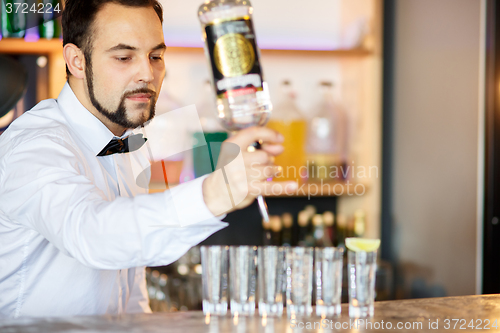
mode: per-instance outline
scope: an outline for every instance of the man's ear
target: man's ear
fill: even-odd
[[[73,44],[69,43],[64,46],[63,52],[63,56],[65,60],[67,66],[72,75],[76,78],[81,79],[85,79],[85,60],[84,55],[80,48]]]

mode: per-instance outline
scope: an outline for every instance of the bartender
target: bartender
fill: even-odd
[[[131,132],[154,117],[155,105],[165,73],[164,54],[166,50],[162,27],[162,6],[155,0],[67,0],[62,17],[64,54],[68,79],[58,98],[43,101],[14,121],[0,137],[0,317],[90,315],[150,312],[145,279],[145,266],[166,265],[176,260],[189,249],[226,225],[221,219],[225,213],[247,206],[261,193],[268,192],[270,187],[288,194],[296,189],[295,183],[266,182],[266,178],[274,176],[281,170],[272,164],[273,156],[281,153],[283,136],[269,129],[253,127],[241,131],[226,141],[221,150],[219,162],[234,159],[234,147],[238,145],[243,168],[225,168],[225,175],[221,170],[160,193],[150,194],[136,184],[137,168],[147,169],[150,162],[147,158],[147,141]],[[262,150],[249,153],[245,148],[257,140],[263,140]],[[233,198],[244,198],[235,202],[228,199],[228,191]]]

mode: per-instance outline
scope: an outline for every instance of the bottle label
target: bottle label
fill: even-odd
[[[210,58],[216,92],[219,97],[234,97],[262,91],[262,86],[263,82],[253,27],[252,22],[248,17],[234,20],[221,22],[215,24],[207,25],[205,29],[207,46]]]

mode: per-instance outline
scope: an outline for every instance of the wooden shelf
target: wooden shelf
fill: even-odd
[[[49,79],[48,86],[49,98],[57,98],[66,81],[65,64],[62,52],[63,48],[61,39],[53,39],[49,40],[45,39],[40,39],[36,41],[26,41],[21,38],[5,38],[0,41],[0,53],[9,54],[28,54],[45,55],[48,59]]]
[[[57,52],[62,52],[62,40],[58,39],[53,39],[49,40],[45,39],[41,39],[32,42],[19,38],[6,38],[1,40],[0,41],[0,53],[27,54],[45,54]],[[373,51],[361,48],[356,49],[324,50],[303,50],[281,49],[261,49],[261,53],[265,55],[279,55],[324,56],[353,57],[362,57],[372,55]],[[175,47],[171,46],[167,48],[167,53],[202,53],[204,52],[202,47]]]
[[[326,56],[333,57],[331,56],[340,57],[362,57],[372,55],[373,51],[361,48],[355,49],[326,50],[304,50],[282,49],[260,49],[261,54],[266,55],[289,56],[289,55],[310,56]],[[202,47],[167,47],[167,53],[198,53],[203,54],[204,50]]]
[[[21,54],[49,54],[58,52],[62,52],[62,39],[40,39],[36,41],[26,41],[21,38],[5,38],[0,41],[0,53]]]
[[[324,183],[311,182],[300,184],[296,193],[288,195],[289,194],[269,193],[264,196],[268,197],[317,197],[340,196],[360,196],[365,194],[369,188],[368,184],[361,182],[356,182],[348,181],[346,182],[322,182]],[[165,191],[167,189],[164,182],[152,182],[150,184],[149,193],[156,193]],[[171,188],[179,184],[169,184]]]

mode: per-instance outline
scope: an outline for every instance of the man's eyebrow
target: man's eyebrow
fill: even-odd
[[[132,46],[120,43],[121,44],[115,45],[117,46],[112,47],[105,52],[108,52],[120,50],[137,50],[137,48]]]
[[[138,48],[133,46],[128,45],[121,43],[117,45],[113,47],[112,47],[105,52],[110,52],[120,50],[134,50],[132,51],[138,50]],[[165,49],[167,48],[164,42],[161,43],[152,48],[152,51],[160,50]]]
[[[159,50],[163,49],[163,50],[167,48],[165,44],[165,42],[164,44],[163,42],[159,44],[152,49],[152,51]]]

